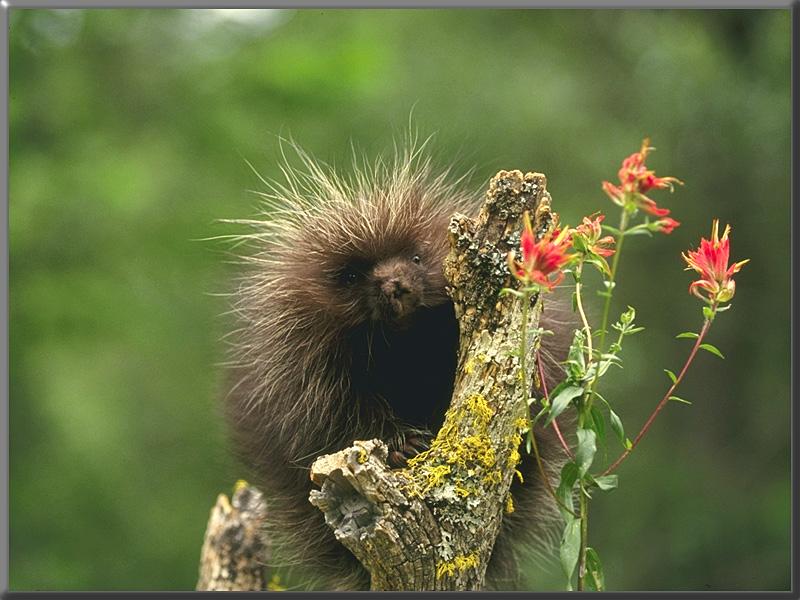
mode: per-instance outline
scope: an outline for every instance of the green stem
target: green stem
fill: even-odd
[[[581,480],[579,486],[580,547],[578,565],[578,578],[577,587],[578,591],[583,591],[585,587],[586,561],[586,553],[588,545],[588,503],[583,480]],[[591,368],[594,358],[591,329],[583,306],[581,290],[582,286],[581,276],[583,264],[579,263],[576,272],[576,303],[586,337],[587,351],[587,369]],[[579,416],[579,427],[583,427],[589,413],[591,393],[588,398],[581,406]]]
[[[616,242],[616,250],[612,261],[610,278],[603,310],[598,348],[599,354],[602,356],[606,349],[605,345],[610,309],[618,267],[623,245],[625,232],[629,223],[629,213],[623,206],[619,228],[620,233]],[[590,407],[599,378],[599,368],[596,372],[591,384],[587,403]]]
[[[582,296],[581,292],[582,286],[582,272],[583,264],[582,262],[578,264],[576,272],[576,302],[578,310],[582,323],[586,337],[587,349],[587,369],[590,367],[593,361],[593,350],[591,329],[586,316],[582,301]]]
[[[588,503],[583,482],[581,479],[580,486],[579,497],[580,509],[580,518],[581,522],[580,529],[580,548],[578,566],[578,577],[577,590],[582,592],[585,588],[586,566],[586,556],[588,544]]]

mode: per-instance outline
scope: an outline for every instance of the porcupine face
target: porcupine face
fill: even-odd
[[[353,214],[347,227],[342,227],[336,239],[316,240],[328,250],[319,256],[319,261],[307,266],[317,273],[309,273],[306,280],[315,284],[310,292],[318,310],[326,312],[329,319],[343,327],[351,328],[363,324],[384,324],[393,329],[403,329],[411,323],[419,310],[440,305],[447,300],[442,265],[446,252],[446,217],[432,218],[430,213],[416,216],[406,205],[404,215],[378,205],[372,207],[370,223],[360,215]],[[353,212],[363,211],[363,206]]]

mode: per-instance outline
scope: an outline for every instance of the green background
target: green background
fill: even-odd
[[[708,236],[713,216],[733,224],[733,259],[752,259],[740,274],[732,310],[719,316],[709,339],[728,356],[724,362],[704,352],[679,392],[695,405],[671,404],[620,474],[620,488],[593,502],[592,541],[604,559],[609,590],[789,589],[790,536],[789,208],[790,202],[790,18],[789,11],[307,10],[252,13],[187,10],[14,10],[10,14],[10,241],[11,589],[190,589],[195,585],[198,555],[209,508],[244,472],[229,456],[217,406],[223,391],[224,333],[230,326],[224,293],[234,272],[227,243],[197,240],[237,231],[215,219],[252,217],[258,198],[247,189],[264,190],[246,160],[267,178],[279,177],[279,136],[291,136],[313,155],[348,170],[351,142],[370,156],[386,150],[411,121],[423,135],[435,133],[435,154],[464,170],[474,165],[476,189],[500,168],[546,172],[556,208],[568,224],[600,208],[615,222],[616,210],[600,190],[600,180],[614,178],[620,161],[650,135],[657,149],[648,162],[659,174],[679,176],[687,184],[674,193],[653,194],[683,225],[671,235],[627,241],[614,313],[632,303],[646,332],[628,340],[625,369],[614,372],[607,391],[633,434],[669,383],[662,368],[679,369],[691,343],[673,335],[700,326],[699,302],[688,295],[680,252]],[[562,589],[558,563],[535,559],[526,566],[532,589]],[[611,440],[607,460],[619,452]]]

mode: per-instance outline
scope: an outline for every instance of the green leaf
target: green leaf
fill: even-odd
[[[590,410],[591,419],[593,423],[593,430],[595,431],[600,442],[604,444],[605,438],[605,419],[600,409],[596,406],[592,406]]]
[[[698,347],[705,350],[723,359],[725,358],[719,349],[712,345],[707,343],[703,343]]]
[[[605,225],[602,225],[602,229],[604,229],[609,232],[617,236],[621,234],[620,230],[612,226],[603,224]]]
[[[575,460],[578,466],[578,472],[580,476],[584,475],[592,464],[594,456],[596,452],[596,435],[594,431],[590,429],[580,428],[577,431],[578,444],[575,453]]]
[[[677,335],[675,339],[684,338],[690,338],[695,339],[699,337],[699,334],[698,334],[694,332],[684,332]]]
[[[553,398],[558,395],[561,391],[570,385],[567,380],[563,380],[555,386],[554,390],[550,390],[550,397]]]
[[[545,425],[549,425],[553,419],[560,415],[569,405],[574,398],[582,395],[584,391],[582,387],[576,386],[566,386],[552,401],[550,412],[545,422]]]
[[[578,561],[580,546],[580,520],[576,518],[572,518],[568,520],[563,533],[559,552],[562,569],[567,578],[568,590],[572,590],[571,582],[574,571]]]
[[[565,521],[569,521],[574,516],[564,508],[565,505],[570,511],[574,511],[573,492],[573,488],[578,476],[578,468],[574,461],[570,461],[562,467],[560,481],[556,491],[556,495],[564,506],[557,505]]]
[[[584,338],[584,332],[580,329],[576,329],[568,352],[568,359],[579,364],[583,367],[585,365],[584,356],[585,349]]]
[[[625,438],[624,445],[627,451],[631,449],[633,445],[630,439],[629,438]]]
[[[612,429],[615,433],[619,439],[624,446],[625,437],[623,425],[621,420],[619,416],[609,407],[609,415]]]
[[[594,591],[604,591],[605,589],[604,575],[602,566],[598,554],[594,548],[587,547],[586,552],[586,570],[588,575],[587,582]]]
[[[619,323],[623,325],[628,325],[634,322],[636,312],[634,307],[628,305],[627,310],[621,314],[619,319]]]
[[[677,378],[675,374],[670,370],[668,369],[664,369],[664,371],[669,377],[673,383],[673,384],[677,383]]]
[[[646,328],[641,326],[639,327],[635,327],[628,329],[625,330],[625,335],[631,335],[639,332],[644,330]]]
[[[586,380],[593,380],[595,372],[599,373],[598,377],[602,377],[612,365],[622,369],[622,360],[614,354],[604,354],[598,358],[602,359],[591,365],[589,369],[586,370]]]
[[[705,305],[702,309],[702,313],[705,318],[709,320],[713,320],[714,316],[714,312],[710,307],[706,306]]]
[[[602,476],[592,477],[592,483],[602,490],[606,491],[614,489],[618,486],[618,476],[615,474],[611,474]]]
[[[611,273],[610,269],[606,261],[600,256],[591,252],[587,257],[586,262],[594,266],[602,274],[610,277]]]
[[[669,397],[669,401],[670,400],[690,405],[693,403],[689,401],[673,395]]]

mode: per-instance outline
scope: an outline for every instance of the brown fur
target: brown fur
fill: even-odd
[[[366,589],[370,583],[368,573],[334,537],[319,511],[309,503],[309,466],[316,457],[347,447],[356,439],[400,440],[407,429],[437,431],[450,400],[456,364],[457,325],[441,268],[447,251],[446,229],[453,212],[476,213],[481,197],[447,181],[447,174],[433,175],[428,161],[416,151],[401,152],[394,161],[358,171],[351,181],[344,181],[297,149],[303,169],[285,168],[286,184],[269,184],[264,220],[242,221],[256,231],[241,238],[255,246],[235,297],[234,309],[240,323],[233,342],[232,388],[225,402],[236,448],[269,500],[269,536],[277,546],[281,564],[305,567],[302,577],[317,576],[316,585],[325,589]],[[497,587],[513,586],[517,576],[514,556],[523,544],[547,542],[557,514],[530,456],[521,464],[526,484],[512,488],[516,511],[507,517],[487,574]],[[543,352],[550,389],[561,375],[557,361],[564,359],[571,331],[564,335],[545,338]],[[555,478],[564,456],[551,431],[539,432],[541,450]],[[545,308],[544,327],[552,312]],[[558,332],[566,329],[555,320]]]

